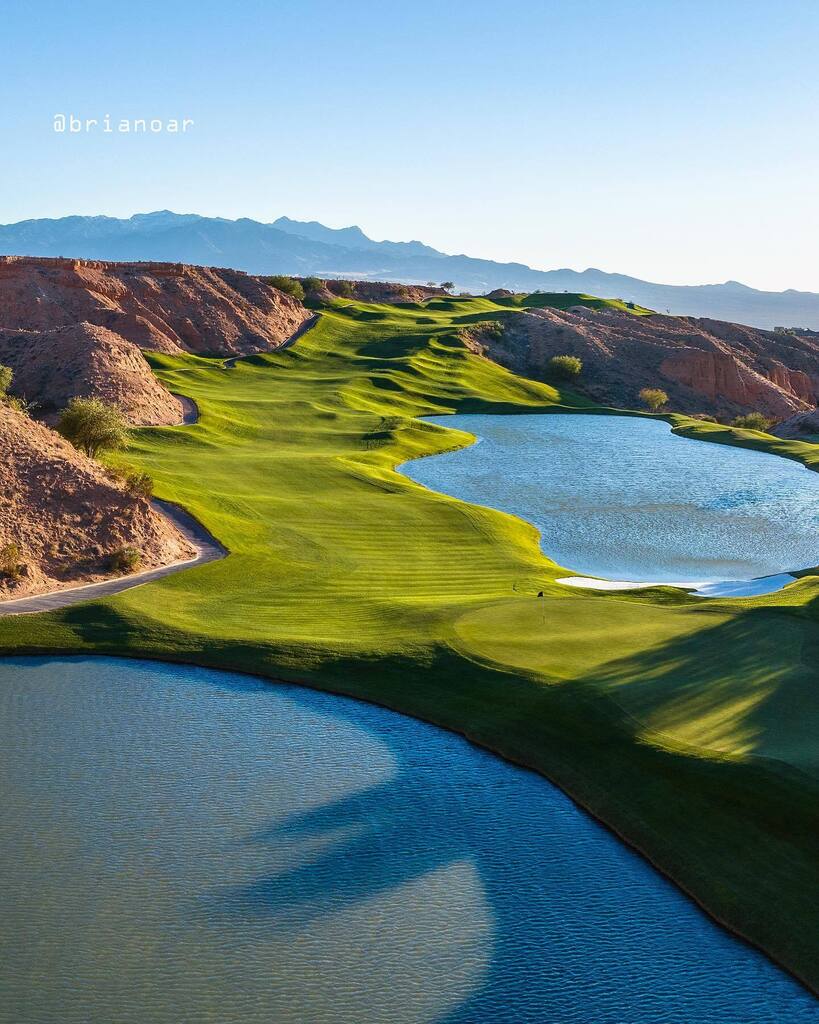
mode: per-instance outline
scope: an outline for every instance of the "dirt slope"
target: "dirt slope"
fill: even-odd
[[[94,395],[119,404],[131,423],[143,425],[172,424],[181,421],[181,404],[154,378],[139,351],[140,347],[174,354],[183,351],[212,355],[241,355],[277,349],[311,314],[299,302],[258,279],[236,271],[171,264],[128,264],[75,260],[0,256],[0,360],[14,369],[14,392],[35,403],[45,417],[62,408],[71,397]]]
[[[125,263],[0,256],[0,324],[2,328],[46,331],[84,321],[107,328],[141,347],[171,353],[184,350],[203,354],[226,355],[248,354],[275,349],[294,332],[310,314],[300,303],[255,277],[234,270],[159,263]]]
[[[97,464],[80,453],[54,431],[0,404],[0,450],[3,454],[3,471],[0,475],[0,548],[12,542],[19,546],[23,573],[17,582],[0,572],[0,598],[36,593],[112,575],[108,561],[112,552],[131,545],[142,553],[141,570],[192,557],[195,549],[147,499],[130,495]]]
[[[36,416],[50,418],[75,396],[95,396],[119,406],[130,423],[145,425],[172,424],[182,421],[182,404],[164,388],[153,374],[137,346],[108,329],[84,322],[79,324],[45,331],[18,331],[0,330],[0,363],[11,366],[14,372],[14,391],[36,404]]]
[[[502,339],[481,339],[491,357],[519,371],[541,378],[551,357],[558,354],[578,355],[583,361],[582,387],[594,400],[629,408],[639,405],[638,392],[644,387],[661,387],[669,394],[671,409],[726,417],[757,410],[777,420],[814,408],[819,387],[819,340],[791,336],[713,320],[657,315],[638,317],[625,313],[574,307],[566,311],[544,308],[502,318],[506,328]]]

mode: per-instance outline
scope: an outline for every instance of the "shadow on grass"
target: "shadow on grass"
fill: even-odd
[[[717,625],[606,664],[592,672],[585,683],[610,695],[651,730],[664,733],[705,753],[752,755],[779,759],[808,773],[819,770],[819,625],[809,620],[783,611],[762,609],[746,611]]]

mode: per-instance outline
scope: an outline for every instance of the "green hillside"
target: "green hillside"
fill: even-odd
[[[654,311],[636,304],[616,298],[602,298],[582,293],[557,292],[551,293],[536,292],[528,294],[517,294],[506,297],[498,297],[495,301],[500,305],[513,308],[553,308],[564,310],[577,306],[583,306],[598,310],[612,310],[640,316],[651,315]]]
[[[153,474],[158,496],[182,503],[230,549],[229,557],[105,599],[42,615],[0,619],[0,648],[4,653],[90,651],[177,660],[250,672],[362,697],[453,729],[517,762],[540,770],[642,851],[718,917],[819,988],[819,925],[814,838],[819,828],[819,686],[819,577],[809,575],[782,593],[756,599],[706,602],[671,589],[626,593],[584,593],[554,583],[564,571],[540,554],[535,528],[513,517],[427,491],[394,471],[404,461],[469,443],[470,435],[421,422],[416,417],[446,412],[587,411],[589,403],[513,374],[467,350],[457,325],[506,308],[486,299],[452,299],[402,307],[337,302],[290,350],[241,360],[231,369],[213,358],[152,356],[155,371],[171,390],[195,398],[202,417],[193,427],[137,430],[125,461]],[[675,427],[698,436],[768,448],[804,461],[816,458],[816,447],[672,416]]]

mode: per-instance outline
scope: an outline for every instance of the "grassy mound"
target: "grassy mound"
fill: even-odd
[[[601,594],[571,590],[553,582],[564,571],[541,555],[535,528],[510,516],[429,492],[394,471],[398,463],[468,443],[469,435],[416,420],[433,413],[580,410],[588,405],[541,383],[524,380],[467,350],[457,325],[503,309],[486,299],[450,299],[400,307],[338,302],[290,350],[240,361],[232,369],[213,359],[153,357],[154,370],[171,391],[193,397],[202,413],[196,426],[137,431],[126,462],[154,477],[157,495],[185,505],[232,552],[227,558],[103,600],[40,615],[0,620],[0,650],[6,653],[88,651],[186,661],[295,681],[372,700],[458,731],[511,759],[542,771],[642,851],[717,916],[816,987],[819,908],[808,894],[815,891],[817,807],[819,578],[807,577],[782,594],[742,601],[703,602],[672,590]],[[718,440],[771,446],[772,440],[720,427]],[[675,428],[705,438],[715,426],[675,417]],[[782,453],[805,460],[816,450],[805,445]]]

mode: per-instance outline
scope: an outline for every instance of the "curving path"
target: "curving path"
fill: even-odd
[[[295,333],[288,338],[278,347],[265,354],[276,354],[290,347],[309,330],[316,325],[319,319],[319,314],[315,313],[310,317],[303,321]],[[223,360],[223,369],[233,369],[238,361],[254,353],[246,353],[228,357]],[[181,399],[183,396],[175,396]]]
[[[229,551],[191,515],[177,504],[154,498],[153,503],[197,549],[196,557],[130,575],[0,602],[0,616],[34,613],[58,609],[84,601],[113,595],[143,584],[157,580],[176,572],[223,558]],[[195,424],[199,417],[199,410],[195,401],[186,396],[175,394],[183,408],[183,417],[178,426]],[[275,351],[288,348],[318,322],[319,314],[315,314],[302,323],[298,330]],[[225,359],[224,367],[233,367],[241,355]]]
[[[179,401],[182,406],[182,418],[177,424],[173,424],[174,426],[189,425],[195,424],[199,418],[199,411],[197,403],[194,400],[183,395],[171,392],[175,398]]]
[[[153,502],[179,530],[197,549],[197,554],[191,558],[126,576],[0,602],[0,616],[33,613],[58,609],[84,601],[113,595],[132,588],[164,577],[176,572],[223,558],[229,553],[195,518],[178,505],[155,498]]]

